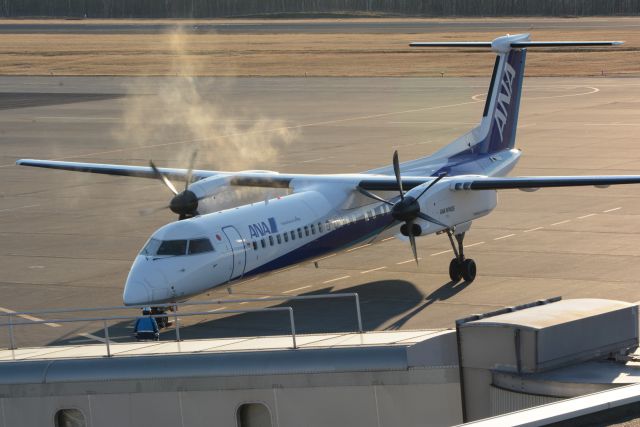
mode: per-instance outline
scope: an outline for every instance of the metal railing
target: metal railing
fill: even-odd
[[[180,322],[179,317],[203,316],[240,313],[273,312],[287,311],[289,314],[290,328],[292,339],[293,349],[297,349],[295,320],[292,307],[273,307],[207,311],[185,312],[177,309],[190,306],[217,305],[239,303],[264,302],[285,300],[289,301],[348,298],[354,298],[357,318],[357,332],[362,333],[363,327],[359,295],[355,293],[337,293],[335,294],[327,294],[296,296],[272,296],[257,298],[231,299],[180,303],[154,304],[154,307],[170,309],[173,313],[148,314],[143,317],[161,318],[170,316],[174,318],[176,338],[179,353],[181,340],[180,331]],[[141,309],[148,306],[108,306],[106,307],[78,308],[69,308],[12,312],[0,312],[0,318],[8,318],[7,323],[0,323],[0,327],[8,327],[9,337],[9,348],[12,353],[12,360],[15,360],[15,352],[17,348],[14,327],[19,326],[24,326],[44,324],[53,324],[102,321],[108,358],[112,356],[110,341],[108,321],[121,320],[132,320],[142,317],[139,315],[101,316],[95,317],[47,319],[35,319],[32,315],[109,311],[131,309]],[[15,321],[15,317],[25,317],[27,321]]]

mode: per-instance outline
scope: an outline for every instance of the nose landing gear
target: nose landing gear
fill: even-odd
[[[472,259],[465,259],[463,247],[463,241],[466,233],[455,234],[455,238],[457,242],[457,246],[453,239],[454,234],[451,230],[447,230],[446,232],[449,238],[455,257],[451,261],[449,267],[449,273],[450,279],[454,282],[458,282],[461,278],[470,283],[475,279],[477,271],[475,261]]]

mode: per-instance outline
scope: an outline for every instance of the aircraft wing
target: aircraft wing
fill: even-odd
[[[611,185],[630,184],[640,184],[640,175],[620,175],[618,176],[543,176],[521,177],[498,177],[466,176],[445,178],[445,182],[451,182],[451,190],[495,190],[512,189],[533,190],[541,188],[556,187],[591,186],[606,187]],[[361,180],[358,186],[364,190],[377,191],[397,191],[397,185],[394,177],[377,176]],[[433,179],[433,177],[403,177],[402,181],[404,190],[409,190]]]
[[[192,176],[193,182],[212,176],[229,176],[229,185],[280,188],[287,188],[292,180],[299,178],[312,182],[329,184],[344,180],[355,181],[357,187],[372,191],[397,191],[397,185],[394,176],[365,174],[335,175],[282,174],[275,172],[255,171],[237,172],[194,170]],[[543,176],[521,177],[494,177],[472,176],[448,177],[445,181],[450,181],[453,190],[469,190],[534,189],[550,187],[603,186],[640,183],[640,175],[622,175],[620,176]],[[139,166],[73,162],[45,160],[22,159],[15,163],[19,165],[120,176],[139,177],[157,179],[157,175],[150,166]],[[433,179],[431,176],[407,176],[402,178],[403,188],[409,190]],[[188,169],[157,168],[169,178],[183,181],[187,179]]]
[[[521,177],[482,177],[467,179],[454,180],[452,187],[453,190],[488,190],[517,189],[532,190],[540,188],[557,187],[589,186],[606,187],[611,185],[632,184],[636,184],[640,183],[640,175],[620,175],[616,176],[543,176]]]
[[[157,179],[158,175],[150,166],[142,166],[107,164],[72,162],[48,160],[22,159],[15,162],[19,165],[71,171],[110,175]],[[230,172],[203,170],[192,170],[192,181],[196,181],[213,176],[230,176],[229,185],[248,186],[286,188],[293,176],[261,171],[235,172]],[[157,168],[160,172],[172,180],[186,181],[188,173],[188,169],[170,168]]]
[[[149,178],[157,179],[157,175],[150,166],[139,166],[91,163],[73,162],[46,160],[21,159],[15,162],[19,165],[73,171],[122,176]],[[157,168],[170,179],[180,180],[185,181],[187,174],[187,169],[164,168]],[[214,171],[194,170],[192,175],[194,180],[202,179],[220,173]]]

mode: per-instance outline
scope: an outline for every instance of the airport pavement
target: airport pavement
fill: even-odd
[[[168,107],[161,94],[184,86],[171,79],[0,77],[0,311],[119,305],[128,268],[137,252],[154,229],[175,218],[168,210],[141,217],[140,209],[162,207],[171,195],[158,181],[101,176],[14,166],[17,158],[63,159],[96,162],[146,164],[151,158],[161,165],[184,166],[193,149],[199,149],[198,168],[224,169],[232,157],[243,157],[242,168],[317,173],[358,172],[389,163],[394,149],[406,160],[431,153],[474,125],[480,118],[489,77],[429,79],[399,78],[282,78],[196,79],[193,89],[200,97],[191,113],[206,117],[189,126],[165,124],[176,105]],[[451,328],[456,318],[552,296],[613,298],[628,301],[640,301],[640,202],[640,185],[608,188],[547,189],[532,193],[505,190],[499,194],[499,207],[489,216],[474,223],[466,240],[467,254],[478,263],[478,278],[472,283],[449,284],[447,269],[452,252],[445,236],[431,236],[417,240],[421,266],[415,267],[408,243],[394,239],[380,245],[356,249],[320,260],[317,268],[311,263],[233,286],[231,296],[226,289],[216,289],[198,299],[304,295],[317,293],[359,292],[365,330]],[[525,80],[517,143],[524,153],[513,175],[639,174],[638,115],[640,79],[575,79],[539,78]],[[354,329],[355,317],[352,300],[319,302],[220,304],[211,309],[293,305],[301,332],[321,332]],[[287,321],[274,315],[236,314],[184,320],[186,337],[247,335],[287,332]],[[16,328],[18,345],[89,341],[101,336],[99,323],[27,326]],[[130,325],[122,323],[110,333],[117,340],[127,339]],[[289,145],[280,143],[285,129],[294,139]],[[268,140],[278,147],[276,156],[264,147]],[[8,341],[6,330],[1,330],[0,347]],[[245,144],[251,149],[241,154],[236,148]]]

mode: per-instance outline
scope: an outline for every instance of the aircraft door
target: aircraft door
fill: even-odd
[[[230,243],[233,255],[233,268],[229,280],[232,280],[236,278],[241,277],[244,273],[246,262],[246,251],[245,242],[235,227],[231,226],[227,226],[222,229],[223,233]]]

